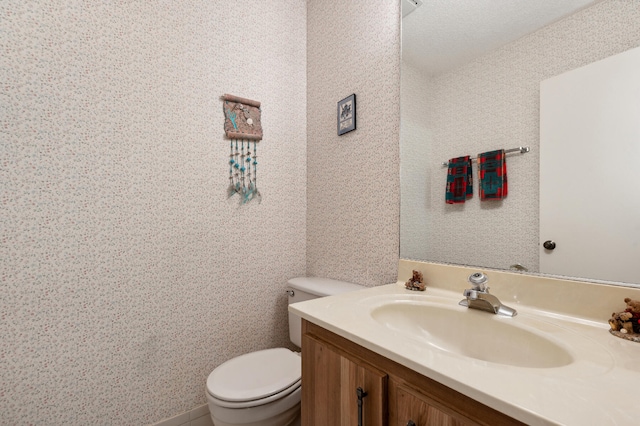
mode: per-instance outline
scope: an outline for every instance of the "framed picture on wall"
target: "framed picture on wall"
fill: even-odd
[[[338,135],[342,135],[356,129],[356,95],[353,94],[338,102],[337,107],[337,125]]]

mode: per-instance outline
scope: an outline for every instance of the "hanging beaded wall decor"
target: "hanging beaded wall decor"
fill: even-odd
[[[227,94],[223,95],[225,120],[224,128],[226,135],[230,140],[229,169],[229,178],[228,197],[238,194],[242,205],[256,198],[259,204],[262,197],[257,187],[257,144],[262,138],[261,115],[260,102]]]

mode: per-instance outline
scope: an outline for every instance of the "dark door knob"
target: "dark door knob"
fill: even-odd
[[[415,422],[414,422],[411,420],[410,419],[406,426],[416,426]]]
[[[550,240],[548,240],[543,243],[543,247],[548,250],[554,250],[556,247],[556,243]]]

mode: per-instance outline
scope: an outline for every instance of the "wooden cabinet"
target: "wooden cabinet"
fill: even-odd
[[[353,426],[358,424],[359,409],[361,410],[362,424],[374,426],[386,425],[387,385],[387,374],[361,361],[356,362],[352,358],[342,355],[340,350],[325,342],[316,339],[308,335],[303,335],[304,356],[303,361],[303,375],[302,416],[304,425],[322,425]]]
[[[394,383],[391,393],[395,396],[391,399],[391,403],[395,405],[394,409],[396,414],[394,420],[390,424],[396,426],[409,426],[413,425],[418,426],[461,426],[470,424],[443,411],[435,407],[430,399],[425,396],[420,392],[399,384]]]
[[[362,400],[362,426],[445,426],[476,425],[495,426],[524,424],[418,373],[303,319],[302,360],[302,426],[358,426],[358,402],[357,389],[361,388],[367,394]]]

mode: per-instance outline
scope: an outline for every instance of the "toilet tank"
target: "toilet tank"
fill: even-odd
[[[289,304],[343,293],[363,289],[364,287],[359,285],[347,282],[325,278],[317,277],[299,277],[288,280]],[[289,312],[289,329],[290,339],[296,346],[301,347],[301,318],[296,314]]]

